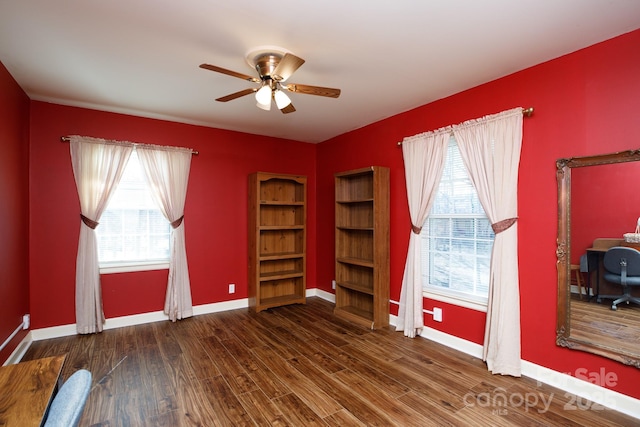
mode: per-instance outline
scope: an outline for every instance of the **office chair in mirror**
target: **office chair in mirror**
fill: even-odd
[[[615,295],[598,295],[597,301],[600,303],[604,299],[614,299],[611,309],[616,311],[618,304],[625,303],[630,303],[640,304],[640,299],[631,295],[631,288],[635,286],[640,286],[640,251],[630,247],[617,246],[608,249],[604,256],[603,262],[605,270],[603,278],[609,282],[621,285],[622,294]]]

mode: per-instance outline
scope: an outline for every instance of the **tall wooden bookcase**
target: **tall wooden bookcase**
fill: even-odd
[[[389,318],[389,168],[372,166],[367,168],[343,172],[335,174],[335,221],[336,301],[334,313],[338,316],[373,329],[388,326]]]
[[[270,308],[289,304],[306,303],[306,177],[302,176],[257,172],[249,176],[249,231],[248,235],[249,245],[249,305],[258,312]]]

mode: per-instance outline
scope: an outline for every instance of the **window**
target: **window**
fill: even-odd
[[[166,268],[170,257],[169,253],[171,226],[154,202],[149,191],[143,169],[134,150],[124,172],[121,180],[100,220],[100,224],[96,229],[98,240],[98,257],[102,273],[107,272],[138,270],[154,268]],[[114,266],[118,270],[111,270]]]
[[[451,302],[465,301],[486,306],[488,294],[489,270],[494,234],[489,221],[485,214],[462,160],[456,141],[452,136],[448,146],[446,163],[433,205],[421,232],[423,288],[426,292],[444,296]]]

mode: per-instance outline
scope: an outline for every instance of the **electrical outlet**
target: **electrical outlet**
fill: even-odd
[[[24,316],[23,314],[23,330],[25,330],[29,328],[30,324],[30,316],[29,314],[25,314]]]
[[[433,310],[433,320],[437,322],[442,322],[442,309],[440,308],[434,307]]]
[[[336,281],[334,280],[332,280],[332,289],[335,290],[336,288]]]
[[[235,293],[235,284],[231,283],[230,285],[229,283],[229,294],[231,294]]]

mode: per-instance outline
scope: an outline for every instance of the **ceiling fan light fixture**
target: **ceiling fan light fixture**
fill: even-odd
[[[281,48],[270,46],[264,46],[252,50],[246,54],[247,63],[257,72],[258,77],[248,75],[206,63],[201,64],[200,68],[216,72],[247,81],[260,84],[260,87],[244,89],[215,99],[219,102],[226,102],[254,93],[258,108],[265,110],[270,110],[273,99],[279,110],[285,115],[296,111],[286,91],[291,92],[334,98],[338,98],[340,94],[340,89],[291,83],[283,84],[305,61],[301,58]]]
[[[255,97],[258,104],[265,105],[270,105],[271,101],[272,91],[270,86],[265,84],[257,91]]]
[[[270,111],[271,103],[266,104],[262,104],[258,102],[256,102],[256,105],[257,107],[266,111]]]
[[[291,101],[289,97],[282,90],[278,89],[277,89],[274,94],[275,101],[278,108],[278,109],[282,109],[290,105]]]

